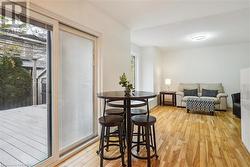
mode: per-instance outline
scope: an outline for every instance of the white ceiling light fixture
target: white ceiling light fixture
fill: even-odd
[[[193,34],[188,37],[188,39],[194,42],[198,42],[207,40],[211,38],[211,34],[205,33],[201,33],[197,34]]]

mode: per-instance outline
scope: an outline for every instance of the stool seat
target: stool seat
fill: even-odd
[[[148,112],[144,109],[131,109],[131,115],[146,115],[147,113]]]
[[[100,124],[105,126],[108,127],[116,126],[120,125],[123,121],[123,117],[118,115],[107,115],[109,116],[104,116],[99,118],[99,122]]]
[[[156,121],[156,117],[148,115],[137,115],[132,117],[131,118],[132,122],[136,125],[142,126],[153,125]]]
[[[105,111],[106,115],[123,115],[124,114],[124,110],[122,109],[116,108],[112,108],[110,109],[106,109]]]

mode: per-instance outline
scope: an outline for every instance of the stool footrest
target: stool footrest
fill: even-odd
[[[147,156],[143,157],[143,156],[136,155],[131,151],[131,154],[135,157],[139,159],[148,159],[148,157]],[[155,153],[149,157],[151,158],[156,157],[157,160],[158,156],[158,154],[157,156]],[[134,149],[133,148],[138,146],[138,144],[137,144],[133,146],[132,145],[131,150]],[[153,151],[154,149],[154,148],[151,144],[150,147],[150,149],[151,147]],[[146,147],[146,144],[139,144],[141,147],[141,145],[145,145]]]

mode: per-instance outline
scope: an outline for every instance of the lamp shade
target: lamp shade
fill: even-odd
[[[171,79],[167,79],[169,78],[165,79],[165,84],[167,85],[171,85]]]

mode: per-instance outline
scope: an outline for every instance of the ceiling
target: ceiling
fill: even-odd
[[[131,41],[140,46],[152,46],[163,47],[169,49],[174,49],[198,47],[206,45],[212,45],[225,44],[238,42],[250,42],[250,0],[89,0],[92,4],[119,22],[131,29]],[[188,35],[202,32],[209,33],[213,36],[209,40],[201,42],[192,42],[187,39]]]

